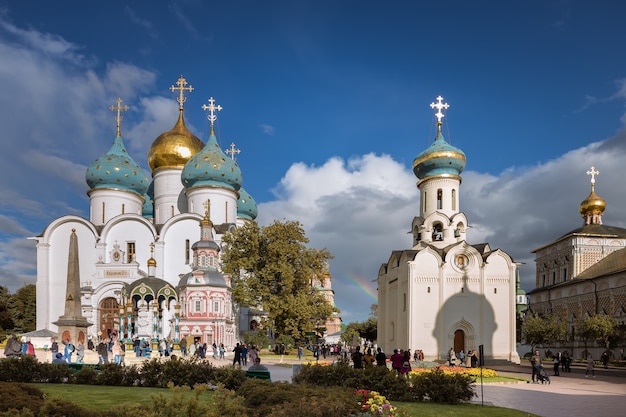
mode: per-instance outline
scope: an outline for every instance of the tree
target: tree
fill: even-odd
[[[522,338],[529,344],[530,344],[533,350],[537,345],[548,346],[557,342],[565,340],[567,331],[566,323],[559,320],[555,317],[542,317],[536,316],[527,318],[524,322]]]
[[[11,311],[9,307],[11,295],[6,287],[0,286],[0,342],[6,339],[14,327],[14,323]]]
[[[17,332],[22,333],[34,331],[36,326],[36,285],[30,284],[19,288],[16,293],[10,297],[10,305],[12,316],[14,323],[14,331]]]
[[[306,245],[309,241],[300,223],[291,221],[283,223],[276,221],[269,226],[260,227],[254,222],[247,222],[244,226],[224,235],[224,252],[222,258],[222,270],[232,276],[234,300],[241,305],[259,307],[269,315],[262,324],[277,333],[289,335],[296,340],[301,340],[306,332],[312,332],[321,327],[332,314],[338,311],[334,306],[330,305],[320,292],[313,288],[312,281],[317,277],[321,277],[331,256],[329,251],[308,248]]]
[[[610,316],[603,314],[599,314],[585,318],[582,322],[580,332],[581,337],[585,342],[585,349],[587,346],[587,341],[591,339],[608,350],[615,347],[618,341],[617,326],[618,324],[616,319]]]

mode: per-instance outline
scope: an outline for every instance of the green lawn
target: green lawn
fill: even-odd
[[[133,387],[99,386],[67,384],[40,384],[32,384],[40,389],[50,398],[68,399],[85,408],[96,410],[104,410],[118,407],[124,403],[147,405],[152,404],[152,396],[162,394],[168,397],[172,395],[169,389]],[[478,417],[529,417],[533,415],[520,411],[501,408],[469,404],[455,406],[424,403],[414,403],[394,402],[398,409],[404,411],[410,416],[430,417],[449,416]],[[214,392],[206,392],[200,397],[208,402]]]

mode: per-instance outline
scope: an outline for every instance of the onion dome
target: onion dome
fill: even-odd
[[[592,176],[591,183],[591,191],[588,197],[580,204],[579,209],[580,214],[585,220],[585,224],[602,224],[601,217],[606,208],[606,204],[605,200],[598,196],[595,192],[595,176],[600,173],[592,166],[590,171],[587,171],[587,174]]]
[[[585,217],[590,214],[602,215],[606,208],[606,204],[605,200],[600,197],[592,190],[588,197],[580,204],[579,210],[582,216]]]
[[[257,204],[250,194],[249,194],[243,187],[239,189],[239,198],[237,202],[237,217],[249,220],[253,220],[257,218],[258,212]]]
[[[120,189],[144,196],[148,188],[148,179],[141,167],[128,155],[121,136],[118,133],[110,149],[102,156],[94,161],[87,170],[86,175],[86,179],[88,186],[92,189]]]
[[[146,194],[144,204],[142,208],[142,217],[149,219],[152,219],[154,216],[154,181],[151,181]]]
[[[241,170],[235,160],[226,156],[217,142],[213,124],[216,119],[215,110],[221,110],[221,106],[215,106],[213,97],[210,98],[210,106],[203,106],[204,109],[210,109],[210,114],[209,119],[211,123],[209,139],[203,149],[198,153],[191,157],[184,167],[181,178],[183,184],[185,188],[202,187],[215,187],[224,188],[237,191],[241,188],[242,180]]]
[[[466,161],[466,157],[463,151],[447,143],[441,131],[442,122],[441,120],[445,115],[440,111],[449,107],[448,103],[442,103],[443,98],[439,95],[437,103],[431,103],[431,107],[439,111],[434,115],[438,118],[437,127],[437,135],[433,144],[415,158],[413,162],[413,170],[415,175],[422,180],[429,177],[441,176],[446,177],[459,177],[465,167]]]
[[[185,124],[182,107],[179,112],[179,117],[177,123],[171,130],[160,135],[152,144],[148,153],[148,164],[153,173],[160,168],[182,168],[189,159],[200,151],[204,146],[203,142],[189,131]]]

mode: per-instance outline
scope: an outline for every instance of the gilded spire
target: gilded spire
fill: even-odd
[[[579,206],[579,211],[584,220],[584,225],[602,225],[602,215],[606,208],[606,204],[605,200],[598,196],[595,192],[595,177],[600,174],[593,165],[590,170],[585,173],[591,176],[591,191],[589,195]]]
[[[587,175],[591,175],[591,191],[594,192],[595,184],[595,176],[600,174],[600,172],[595,170],[595,167],[593,166],[592,165],[591,169],[586,172]]]
[[[232,159],[235,160],[235,154],[239,154],[241,151],[240,149],[236,149],[235,146],[234,142],[232,142],[229,149],[226,149],[225,152],[226,154],[230,154]]]
[[[221,111],[222,109],[221,105],[215,105],[215,99],[212,97],[210,97],[208,107],[206,104],[202,106],[202,109],[206,111],[207,109],[209,112],[209,116],[208,114],[207,118],[210,122],[210,134],[214,136],[214,123],[217,118],[216,111]]]
[[[184,95],[184,90],[189,92],[193,91],[193,87],[191,85],[187,86],[187,82],[185,78],[181,75],[176,83],[176,88],[173,84],[170,88],[171,92],[179,91],[179,97],[176,99],[179,104],[179,110],[183,111],[183,105],[187,99]]]
[[[448,103],[442,103],[443,99],[443,97],[441,96],[436,97],[437,103],[433,102],[429,105],[433,109],[437,109],[437,112],[435,114],[438,120],[437,125],[440,130],[442,123],[442,121],[444,114],[442,113],[442,109],[446,110],[450,107]]]
[[[122,111],[126,111],[130,108],[126,105],[122,106],[121,103],[122,103],[122,99],[118,97],[117,101],[117,105],[112,105],[108,108],[112,111],[116,111],[117,112],[116,119],[116,136],[121,136],[120,129],[122,117],[121,114]]]
[[[150,245],[151,256],[149,260],[147,262],[148,267],[156,267],[157,264],[155,259],[154,258],[154,249],[155,245],[153,241]]]

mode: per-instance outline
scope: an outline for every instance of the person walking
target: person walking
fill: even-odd
[[[588,355],[587,363],[586,367],[585,378],[589,378],[588,377],[589,372],[591,372],[593,378],[595,378],[595,369],[594,371],[595,364],[591,354]]]
[[[377,352],[375,356],[376,364],[378,366],[382,366],[386,367],[387,366],[386,359],[387,361],[386,354],[382,351],[381,347],[377,347]]]
[[[538,371],[538,367],[542,366],[542,362],[541,357],[538,350],[536,350],[534,354],[530,359],[530,361],[532,368],[532,374],[531,378],[533,383],[537,383],[536,379]]]
[[[360,346],[356,346],[355,351],[351,354],[351,358],[353,363],[353,367],[356,369],[362,369],[363,367],[363,355],[360,351]]]
[[[560,351],[559,354],[557,354],[553,356],[553,362],[554,376],[560,376],[559,371],[559,361]]]
[[[84,343],[81,341],[79,341],[76,349],[77,357],[77,361],[76,363],[80,364],[84,364],[85,348]]]
[[[56,359],[56,355],[59,351],[58,342],[57,342],[55,337],[52,337],[50,341],[51,341],[50,351],[52,360]]]
[[[239,343],[236,343],[236,345],[234,349],[233,350],[234,355],[233,362],[233,366],[237,365],[241,366],[241,359],[242,349]]]

